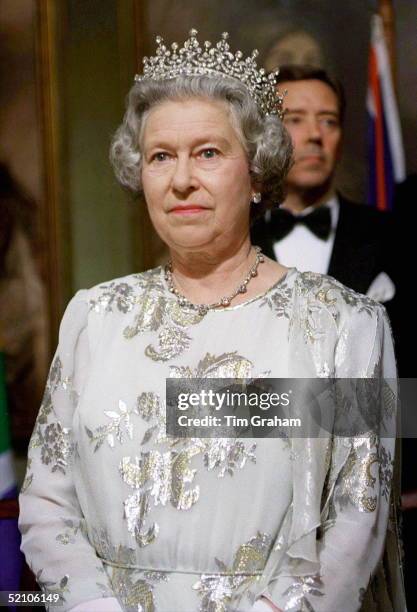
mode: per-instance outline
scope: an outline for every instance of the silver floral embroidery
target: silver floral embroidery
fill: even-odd
[[[66,527],[66,531],[57,535],[55,539],[63,545],[72,544],[76,542],[78,533],[87,538],[86,524],[85,526],[85,519],[81,519],[75,521],[71,519],[63,519],[63,522]]]
[[[289,319],[289,314],[292,303],[292,296],[293,290],[285,284],[281,284],[279,288],[275,290],[269,295],[265,297],[259,306],[263,308],[266,304],[278,317],[284,317]]]
[[[148,331],[157,331],[163,322],[166,305],[166,298],[163,296],[158,296],[150,295],[149,292],[144,292],[146,293],[137,300],[139,304],[138,308],[138,312],[135,316],[133,325],[126,327],[123,333],[125,338],[130,339],[140,333]]]
[[[58,602],[54,605],[59,605],[65,602],[66,600],[63,593],[69,592],[68,584],[69,580],[69,576],[67,575],[63,576],[60,580],[55,582],[51,581],[47,581],[42,578],[43,568],[37,572],[36,576],[36,580],[40,587],[43,593],[47,595],[51,595],[58,594],[59,596]]]
[[[113,544],[106,529],[93,529],[91,533],[90,538],[99,557],[110,566],[114,564],[111,570],[110,580],[112,588],[111,594],[119,597],[124,606],[130,610],[150,612],[155,610],[153,592],[155,584],[168,581],[168,574],[164,572],[148,571],[139,570],[134,567],[137,563],[137,555],[136,550],[121,544]],[[108,586],[101,584],[103,590],[108,592]]]
[[[170,451],[163,453],[156,451],[142,452],[140,457],[136,457],[132,462],[128,456],[122,459],[119,469],[124,482],[136,491],[124,501],[124,506],[128,529],[141,547],[146,546],[155,540],[159,531],[158,523],[154,523],[146,530],[145,521],[150,509],[151,499],[155,506],[161,505],[165,506],[169,501],[173,507],[183,510],[191,508],[197,501],[199,497],[199,487],[187,488],[187,485],[193,481],[196,471],[190,468],[190,459],[201,451],[199,445],[195,443],[180,451]]]
[[[155,601],[155,586],[163,582],[168,582],[169,578],[169,574],[164,572],[146,571],[138,571],[126,570],[119,568],[112,568],[111,582],[115,593],[120,599],[126,610],[137,612],[156,612],[157,608]]]
[[[249,378],[252,374],[253,365],[251,361],[237,353],[237,350],[229,353],[224,353],[218,356],[207,353],[203,359],[199,363],[195,369],[185,366],[170,366],[170,377],[175,378]]]
[[[379,479],[380,493],[385,499],[389,499],[391,483],[393,474],[393,460],[390,452],[383,447],[375,435],[370,435],[365,438],[356,438],[352,439],[351,451],[339,477],[339,484],[335,492],[335,501],[343,508],[349,503],[353,504],[360,512],[372,512],[376,510],[378,498],[375,486]]]
[[[291,319],[291,328],[295,325],[302,325],[306,341],[314,343],[322,337],[324,333],[320,320],[320,315],[324,307],[330,313],[337,324],[340,317],[340,309],[337,302],[341,300],[347,305],[353,307],[359,312],[365,312],[371,317],[375,311],[376,304],[373,300],[346,287],[332,277],[312,272],[303,272],[298,275],[295,282],[298,293],[303,297],[301,311]]]
[[[52,465],[52,472],[58,471],[65,474],[70,461],[73,457],[75,449],[70,428],[63,427],[62,423],[58,420],[48,424],[49,418],[54,412],[53,396],[57,390],[62,389],[74,407],[78,400],[78,396],[73,386],[72,379],[68,377],[62,379],[63,365],[58,354],[53,361],[49,373],[43,398],[29,445],[29,450],[40,448],[41,460],[44,465]],[[28,472],[30,465],[28,462],[27,474],[22,488],[22,492],[26,491],[33,481],[34,474]]]
[[[150,343],[145,350],[145,355],[154,361],[166,361],[180,354],[189,347],[191,339],[186,332],[185,328],[199,323],[203,317],[191,309],[180,308],[176,299],[165,296],[166,289],[161,281],[160,269],[155,269],[150,276],[140,275],[144,277],[137,282],[137,288],[142,289],[142,293],[136,297],[137,309],[133,324],[127,326],[123,332],[126,339],[131,339],[137,335],[149,331],[159,331],[157,348]]]
[[[133,287],[127,283],[123,282],[117,283],[119,282],[112,281],[113,282],[100,286],[101,292],[96,299],[91,299],[89,305],[91,310],[98,312],[102,311],[109,312],[113,311],[114,305],[120,312],[125,313],[130,312],[134,307],[136,300],[135,292]]]
[[[256,536],[240,546],[234,556],[232,566],[228,567],[225,563],[216,558],[215,561],[220,573],[201,575],[200,580],[193,585],[193,589],[197,591],[201,599],[199,612],[226,612],[229,608],[228,606],[242,594],[242,590],[247,588],[259,578],[265,565],[271,545],[272,539],[268,534],[258,532]]]
[[[391,487],[392,480],[394,471],[394,461],[389,450],[388,452],[385,447],[381,446],[379,450],[379,483],[381,494],[386,500],[388,502],[390,497]]]
[[[89,538],[93,545],[99,557],[105,561],[108,561],[112,563],[124,565],[132,565],[136,564],[137,560],[136,550],[121,544],[115,545],[112,541],[107,530],[103,528],[92,528],[89,532]]]
[[[313,293],[317,300],[329,306],[333,306],[337,304],[337,294],[346,304],[357,308],[359,312],[363,311],[372,316],[375,310],[376,302],[370,298],[354,291],[330,276],[307,271],[300,274],[297,282],[303,295],[306,296],[310,293]]]
[[[48,424],[44,429],[39,425],[35,429],[31,439],[31,448],[35,448],[40,447],[41,451],[41,460],[44,465],[52,465],[52,472],[60,471],[61,473],[65,474],[70,461],[73,456],[75,448],[70,429],[62,427],[61,423],[59,421]]]
[[[145,432],[141,444],[144,445],[150,441],[155,433],[156,435],[155,442],[159,444],[169,441],[166,434],[166,412],[164,403],[162,402],[157,394],[153,392],[144,392],[137,398],[137,413],[147,422],[153,421],[154,423]]]
[[[52,396],[61,383],[62,377],[62,363],[60,357],[56,356],[51,366],[48,377],[43,398],[41,404],[37,420],[37,425],[42,425],[47,423],[49,415],[50,415],[53,409]]]
[[[342,285],[340,285],[340,290],[341,296],[347,305],[353,306],[357,308],[359,312],[365,312],[370,316],[375,310],[376,305],[375,301],[370,298],[363,295],[357,293],[353,290]]]
[[[236,468],[242,469],[248,460],[256,464],[256,457],[255,452],[257,443],[253,443],[248,449],[242,440],[236,440],[225,438],[219,439],[208,439],[204,440],[205,444],[204,457],[204,464],[208,471],[219,469],[218,477],[224,477],[226,473],[233,475]]]
[[[169,573],[146,570],[139,570],[134,567],[137,563],[137,551],[122,544],[113,544],[106,529],[93,529],[90,535],[91,540],[98,555],[107,565],[110,574],[109,578],[112,588],[110,592],[113,596],[117,595],[127,610],[133,610],[137,612],[152,612],[156,610],[154,598],[154,588],[156,584],[169,581]],[[104,584],[98,584],[103,590],[105,595],[109,594],[109,588]]]
[[[94,429],[94,431],[85,426],[85,430],[92,444],[95,444],[94,451],[95,453],[106,440],[110,448],[114,448],[116,438],[120,444],[123,444],[126,435],[131,441],[133,438],[133,425],[131,421],[132,412],[138,414],[137,408],[135,406],[133,409],[129,410],[126,404],[123,400],[119,400],[119,413],[112,411],[104,411],[104,413],[111,421],[109,424],[100,426]]]
[[[302,292],[304,296],[316,290],[318,291],[322,286],[325,278],[329,279],[330,278],[318,273],[309,271],[305,272],[301,272],[298,276],[296,281]]]
[[[135,538],[139,546],[146,546],[155,540],[159,532],[159,526],[156,522],[148,526],[146,522],[152,506],[171,504],[175,509],[188,510],[199,500],[200,486],[190,487],[197,472],[197,468],[191,468],[190,460],[201,454],[205,468],[209,471],[218,471],[218,477],[233,476],[235,469],[243,469],[248,461],[256,462],[255,450],[256,444],[247,445],[242,440],[228,439],[178,439],[168,438],[166,434],[166,407],[157,394],[150,392],[144,392],[137,398],[136,411],[149,425],[140,444],[145,445],[152,441],[157,444],[164,445],[166,450],[162,452],[154,450],[143,452],[132,460],[128,456],[122,459],[119,468],[123,481],[135,491],[124,501],[124,511],[129,531]],[[169,374],[173,377],[246,377],[252,374],[252,362],[234,352],[215,356],[207,353],[195,369],[184,366],[171,366]]]
[[[155,443],[167,445],[169,450],[162,452],[156,450],[142,451],[140,457],[124,457],[120,463],[119,470],[124,482],[133,489],[134,493],[125,500],[124,507],[128,529],[141,547],[146,546],[155,540],[159,532],[159,524],[146,525],[146,520],[150,512],[151,506],[165,505],[169,504],[179,510],[188,510],[199,500],[200,486],[190,487],[197,472],[197,468],[191,468],[191,459],[202,454],[205,467],[210,471],[218,470],[218,477],[223,477],[227,474],[232,476],[235,469],[243,469],[247,461],[256,462],[255,452],[256,444],[248,446],[241,440],[223,439],[187,439],[183,440],[167,438],[164,429],[164,411],[162,403],[155,393],[144,393],[139,396],[137,403],[137,412],[147,422],[157,421],[146,431],[142,444],[149,442],[156,432]]]
[[[177,325],[184,328],[190,326],[195,325],[201,322],[205,316],[194,309],[180,306],[176,298],[172,298],[167,301],[166,308],[168,319]]]
[[[152,345],[148,345],[145,350],[145,355],[155,361],[166,361],[181,354],[185,350],[190,346],[191,339],[184,330],[168,325],[161,330],[158,336],[159,350],[155,349]]]
[[[319,575],[309,575],[305,576],[296,577],[291,586],[290,585],[282,595],[289,598],[284,609],[287,612],[314,612],[314,609],[312,605],[306,597],[308,595],[319,596],[323,596],[323,583]]]
[[[294,327],[301,327],[306,342],[313,344],[324,336],[325,333],[317,319],[323,308],[322,303],[314,296],[313,289],[318,290],[323,281],[322,275],[308,272],[298,274],[295,284],[296,288],[303,298],[299,309],[294,309],[290,322],[289,334]]]

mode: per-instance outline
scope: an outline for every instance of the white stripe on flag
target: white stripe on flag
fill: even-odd
[[[16,483],[13,465],[13,460],[12,451],[8,450],[0,454],[0,500],[5,492],[9,491]]]
[[[393,164],[394,180],[401,183],[405,178],[405,161],[401,129],[398,110],[391,75],[391,68],[384,36],[383,22],[380,15],[372,15],[371,34],[372,45],[375,51],[377,59],[378,74],[380,79],[382,100],[384,111],[384,116],[387,128],[388,136]]]
[[[375,120],[376,116],[376,106],[374,97],[373,92],[372,92],[370,87],[368,87],[366,103],[366,107],[369,113],[371,118]]]

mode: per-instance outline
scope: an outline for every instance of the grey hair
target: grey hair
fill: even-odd
[[[148,113],[151,108],[166,101],[184,100],[194,98],[224,101],[228,104],[232,123],[248,156],[250,172],[253,183],[258,186],[262,196],[262,204],[250,207],[256,210],[256,217],[267,208],[280,203],[284,197],[283,183],[292,161],[292,147],[290,138],[281,121],[276,115],[261,116],[254,101],[246,87],[235,79],[203,75],[190,77],[184,76],[169,80],[161,81],[145,80],[135,83],[128,94],[126,111],[122,123],[113,137],[110,152],[110,159],[119,183],[135,193],[141,193],[141,138]]]

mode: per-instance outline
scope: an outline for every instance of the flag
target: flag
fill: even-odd
[[[367,203],[381,210],[392,210],[395,183],[401,183],[405,178],[405,166],[403,145],[397,105],[393,85],[390,62],[385,38],[382,19],[380,15],[373,15],[371,25],[371,42],[369,56],[367,104],[368,126],[369,185]]]
[[[20,535],[17,523],[17,518],[0,519],[0,591],[18,591],[23,564],[23,558],[20,549]],[[4,356],[0,351],[0,500],[17,498],[17,485],[13,468],[13,461],[10,442],[9,427],[6,398],[6,384]]]

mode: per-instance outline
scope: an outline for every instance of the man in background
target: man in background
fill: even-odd
[[[336,168],[341,155],[345,99],[342,85],[321,68],[298,66],[285,66],[280,69],[280,92],[287,91],[284,101],[284,124],[291,136],[294,148],[294,163],[287,177],[287,195],[283,204],[258,221],[253,229],[253,242],[261,246],[265,254],[280,261],[283,265],[296,267],[301,271],[310,271],[329,274],[347,286],[382,302],[387,302],[395,296],[395,286],[393,279],[393,259],[389,247],[390,216],[369,207],[351,202],[335,191],[334,179]]]
[[[412,244],[415,225],[408,209],[415,199],[416,180],[397,192],[396,217],[401,216],[403,223],[394,222],[392,213],[384,213],[365,205],[349,201],[335,189],[335,172],[341,155],[345,106],[344,92],[340,84],[322,69],[309,66],[294,65],[281,67],[279,88],[281,92],[287,91],[284,101],[284,123],[292,139],[294,150],[294,163],[287,177],[287,195],[282,205],[269,212],[254,225],[252,232],[253,243],[261,246],[264,253],[289,267],[294,266],[300,270],[329,274],[344,284],[383,303],[389,314],[393,330],[400,376],[414,376],[415,334],[413,330],[411,312],[414,303],[408,297],[412,258],[402,258],[399,239],[407,244]],[[402,444],[403,486],[404,528],[406,587],[410,602],[416,602],[415,581],[411,578],[417,563],[413,542],[416,535],[415,506],[413,500],[417,492],[414,466],[416,455],[416,439],[404,439]],[[408,206],[406,214],[399,215],[402,209],[401,205]]]

